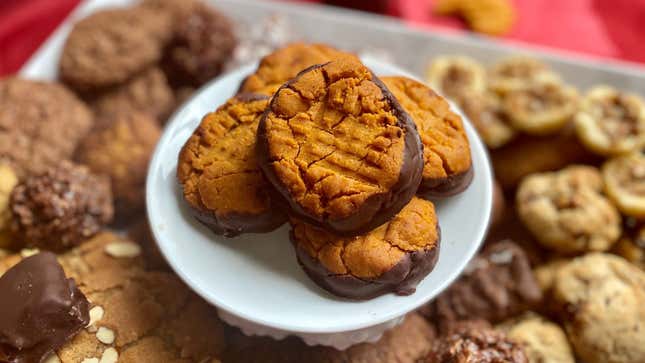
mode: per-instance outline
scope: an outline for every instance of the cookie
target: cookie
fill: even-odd
[[[493,180],[493,203],[490,220],[491,229],[497,225],[502,222],[507,212],[506,209],[506,202],[503,190],[502,190],[501,186],[497,180]]]
[[[165,75],[159,68],[153,67],[135,76],[124,84],[118,85],[106,91],[97,94],[91,99],[90,104],[98,116],[104,118],[124,113],[127,114],[140,112],[147,113],[161,122],[164,122],[174,107],[175,103],[173,92],[169,85]]]
[[[422,178],[418,193],[427,196],[450,196],[461,192],[467,188],[472,180],[473,173],[470,146],[460,116],[451,111],[449,104],[432,90],[421,83],[406,77],[391,76],[382,78],[383,82],[414,121],[423,145],[424,163]]]
[[[323,44],[293,43],[272,52],[261,60],[257,70],[243,81],[238,92],[243,93],[250,92],[264,94],[270,96],[283,84],[297,75],[303,70],[317,64],[326,63],[330,61],[352,55]]]
[[[7,248],[11,247],[12,241],[10,234],[9,228],[11,220],[11,214],[9,204],[11,192],[18,182],[17,176],[16,175],[12,168],[5,164],[0,164],[0,248]]]
[[[503,107],[506,115],[508,115],[512,125],[516,130],[533,135],[542,135],[551,134],[563,128],[571,119],[577,110],[577,92],[575,88],[559,83],[549,82],[537,83],[530,88],[511,91],[506,94],[503,101]]]
[[[9,165],[20,179],[24,179],[28,174],[38,174],[43,172],[50,166],[56,165],[62,160],[70,158],[77,144],[93,125],[93,116],[87,106],[63,86],[57,83],[35,81],[18,78],[5,78],[0,81],[0,163]]]
[[[517,130],[511,124],[510,119],[503,106],[503,98],[496,94],[488,91],[483,93],[471,93],[467,94],[460,100],[459,104],[464,112],[475,127],[479,135],[489,149],[496,149],[501,147],[512,141],[517,136]]]
[[[282,340],[275,340],[264,337],[248,337],[238,333],[232,340],[224,356],[223,362],[232,363],[351,363],[378,362],[416,363],[430,348],[435,336],[433,329],[422,317],[413,313],[408,315],[402,323],[384,334],[379,341],[372,343],[362,343],[351,347],[345,350],[337,350],[333,348],[324,346],[309,346],[297,338],[289,337]]]
[[[412,198],[421,181],[423,168],[423,147],[413,121],[379,79],[355,58],[346,58],[309,68],[281,87],[275,94],[258,127],[258,159],[265,176],[287,201],[293,214],[306,221],[340,234],[361,234],[384,223],[401,210]]]
[[[437,14],[444,15],[458,15],[463,18],[470,28],[474,31],[491,35],[501,35],[507,33],[512,28],[516,17],[515,10],[511,1],[507,0],[439,0],[434,6],[434,10]]]
[[[417,284],[432,271],[438,258],[440,238],[440,233],[434,206],[431,202],[418,198],[413,198],[392,220],[363,235],[352,237],[343,237],[295,219],[292,222],[291,240],[294,245],[299,263],[312,280],[323,288],[338,296],[355,299],[368,299],[391,292],[401,295],[408,295],[414,293]]]
[[[471,94],[480,94],[486,91],[486,72],[483,66],[475,60],[469,57],[463,56],[440,56],[433,59],[428,68],[426,78],[429,84],[440,93],[445,96],[460,103]]]
[[[269,102],[268,96],[248,94],[236,96],[215,111],[206,115],[181,150],[177,168],[177,177],[183,189],[183,196],[190,206],[196,218],[216,233],[231,237],[246,232],[268,232],[282,225],[288,219],[277,204],[270,185],[265,179],[259,167],[256,152],[256,133],[259,121]]]
[[[578,357],[588,363],[624,363],[645,361],[645,336],[643,332],[645,328],[645,272],[617,256],[600,253],[592,253],[575,259],[558,271],[554,289],[554,298],[557,305],[561,307],[566,331]]]
[[[83,141],[76,153],[78,161],[84,164],[96,173],[109,176],[114,197],[116,215],[117,219],[123,219],[140,211],[144,208],[145,200],[145,183],[148,163],[157,141],[160,136],[160,128],[155,119],[144,113],[125,113],[112,116],[103,122],[101,127],[94,129]]]
[[[580,108],[575,117],[576,133],[583,144],[592,152],[606,156],[616,155],[641,150],[645,145],[645,101],[639,96],[618,91],[608,86],[596,86],[587,92],[581,103]]]
[[[163,48],[172,34],[171,19],[164,13],[141,7],[129,7],[101,10],[77,22],[68,36],[63,48],[59,68],[60,76],[63,81],[78,90],[98,89],[116,85],[126,81],[161,59]]]
[[[440,330],[444,332],[450,330],[457,322],[477,319],[483,319],[493,322],[499,322],[535,306],[540,303],[542,296],[525,253],[519,246],[510,241],[504,241],[488,246],[469,263],[462,276],[435,299],[420,310],[431,321],[437,323]]]
[[[642,152],[635,152],[626,155],[613,158],[604,163],[602,167],[602,172],[606,193],[611,200],[622,213],[628,216],[640,219],[645,219],[645,154]]]
[[[159,270],[172,271],[161,252],[152,234],[147,218],[143,218],[128,226],[127,232],[127,236],[131,239],[135,241],[140,245],[145,267],[150,270]]]
[[[593,251],[607,251],[618,239],[621,232],[621,218],[617,210],[601,193],[603,186],[602,177],[596,168],[588,166],[570,166],[560,171],[548,173],[533,174],[524,179],[518,189],[516,200],[519,216],[524,224],[544,247],[562,254],[572,254]]]
[[[557,363],[575,363],[576,361],[571,347],[564,331],[560,326],[533,313],[527,313],[518,318],[507,321],[496,327],[501,330],[511,339],[518,343],[523,347],[530,362]]]
[[[101,228],[111,221],[113,214],[112,196],[108,179],[91,173],[88,168],[62,160],[57,167],[52,167],[42,174],[29,177],[15,187],[12,192],[10,201],[11,221],[11,232],[23,246],[34,247],[46,250],[61,251],[74,247],[98,232]]]
[[[645,270],[645,226],[640,226],[624,234],[611,251],[621,256],[633,264]]]
[[[421,360],[422,363],[451,363],[455,362],[464,363],[528,363],[529,361],[524,350],[521,345],[508,338],[505,334],[492,328],[489,324],[484,321],[468,321],[457,325],[449,332],[435,343],[430,352],[425,359]]]
[[[488,71],[488,87],[494,91],[503,94],[511,91],[522,90],[533,87],[537,83],[558,83],[560,80],[559,76],[552,71],[545,63],[533,58],[522,56],[516,56],[503,59],[494,64]]]
[[[0,277],[0,289],[3,297],[0,301],[0,360],[10,362],[41,362],[53,351],[67,342],[89,323],[89,302],[72,279],[67,279],[54,254],[45,252],[24,259]]]

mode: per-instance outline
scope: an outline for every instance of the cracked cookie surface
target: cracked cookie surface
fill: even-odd
[[[440,233],[434,206],[431,202],[415,197],[390,221],[363,235],[352,237],[342,237],[295,219],[292,222],[291,238],[299,261],[304,270],[318,285],[339,296],[357,299],[367,299],[390,292],[405,295],[413,293],[417,284],[433,269],[438,257],[440,240]]]
[[[288,202],[293,213],[311,223],[345,234],[359,234],[381,225],[403,208],[416,192],[422,177],[423,163],[422,144],[413,121],[379,79],[355,58],[344,59],[309,68],[284,85],[276,92],[258,128],[258,156],[262,170],[269,180]]]
[[[232,236],[245,232],[265,232],[275,229],[286,221],[286,216],[276,205],[272,195],[271,186],[266,181],[258,165],[256,151],[256,133],[258,122],[269,102],[268,97],[262,95],[242,94],[231,99],[217,110],[206,115],[180,152],[177,174],[179,181],[183,188],[184,197],[195,213],[196,218],[217,233]]]
[[[418,193],[433,196],[448,196],[456,194],[466,189],[472,180],[473,173],[470,146],[460,117],[451,110],[449,104],[432,90],[421,83],[406,77],[391,76],[381,78],[403,108],[412,118],[415,123],[423,145],[424,161],[423,177]]]

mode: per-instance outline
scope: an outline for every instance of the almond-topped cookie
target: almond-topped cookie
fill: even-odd
[[[385,84],[415,123],[424,147],[424,165],[422,181],[418,193],[423,195],[436,196],[448,196],[456,194],[466,189],[472,180],[473,174],[470,147],[460,116],[453,112],[448,103],[431,89],[421,83],[407,77],[395,76],[381,78]]]
[[[403,208],[414,195],[422,178],[423,164],[423,148],[413,120],[378,78],[353,56],[321,65],[313,66],[282,86],[275,94],[259,125],[258,132],[258,157],[262,170],[268,179],[287,201],[294,215],[307,221],[337,233],[356,235],[370,230],[384,223]]]
[[[232,98],[225,104],[213,112],[206,115],[181,150],[177,170],[177,177],[183,189],[183,194],[197,219],[216,233],[231,237],[246,232],[268,232],[283,224],[287,217],[276,204],[271,185],[267,183],[258,165],[256,153],[256,133],[258,122],[269,102],[268,96],[253,94],[242,94]]]
[[[391,292],[404,295],[413,293],[417,284],[434,269],[439,254],[440,232],[434,206],[431,202],[418,198],[414,198],[392,220],[363,235],[352,237],[339,236],[296,219],[292,220],[292,229],[291,236],[300,264],[313,281],[330,292],[340,296],[356,299],[367,299]]]

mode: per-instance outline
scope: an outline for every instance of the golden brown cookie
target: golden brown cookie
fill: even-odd
[[[645,270],[645,226],[642,225],[625,233],[615,245],[611,251],[621,256],[630,262],[644,270]]]
[[[257,70],[243,81],[238,92],[243,93],[247,92],[264,94],[270,96],[283,84],[295,76],[303,70],[314,65],[328,62],[342,57],[353,56],[349,54],[323,44],[293,43],[282,48],[278,49],[266,56],[261,60]]]
[[[555,280],[554,299],[564,312],[563,317],[567,335],[578,357],[588,363],[632,363],[645,361],[645,283],[645,272],[617,256],[601,253],[592,253],[575,259],[559,270]]]
[[[281,340],[275,340],[263,337],[248,337],[238,333],[234,337],[224,356],[223,362],[230,363],[366,363],[386,362],[414,363],[429,350],[434,340],[435,335],[431,326],[418,314],[412,313],[407,316],[402,324],[385,333],[381,339],[374,343],[364,343],[353,346],[346,350],[342,351],[329,347],[319,346],[308,346],[299,339],[291,337]]]
[[[621,212],[625,215],[640,219],[645,219],[645,156],[644,151],[638,151],[633,153],[611,159],[604,164],[602,168],[602,173],[605,186],[605,190],[608,196]]]
[[[11,212],[9,206],[11,192],[17,184],[18,180],[16,175],[12,168],[5,164],[0,164],[0,249],[12,247],[12,238],[10,234],[9,228],[11,221]]]
[[[286,222],[287,217],[276,204],[272,189],[263,176],[257,161],[256,148],[256,133],[259,121],[269,103],[268,97],[263,95],[241,94],[229,100],[214,112],[207,114],[188,140],[180,152],[177,170],[177,177],[183,189],[184,198],[192,208],[196,218],[216,233],[231,237],[246,232],[269,232]]]
[[[433,59],[427,70],[426,77],[427,82],[436,90],[445,96],[460,103],[471,94],[482,94],[486,89],[486,73],[484,67],[474,59],[464,56],[440,56]]]
[[[391,292],[401,295],[408,295],[414,293],[416,285],[434,269],[439,253],[440,233],[434,206],[431,202],[415,197],[390,221],[363,235],[352,237],[342,237],[295,219],[292,222],[291,240],[294,245],[299,262],[310,278],[320,286],[337,295],[355,299],[367,299]]]
[[[93,116],[87,106],[65,87],[57,83],[36,81],[11,77],[0,80],[0,163],[8,163],[20,179],[24,179],[28,174],[38,174],[43,172],[50,166],[55,166],[62,160],[70,158],[79,141],[92,128]]]
[[[458,15],[463,18],[471,29],[477,32],[493,35],[499,35],[507,33],[512,27],[515,21],[515,10],[511,1],[507,0],[441,0],[436,2],[434,9],[436,13],[443,15]]]
[[[645,101],[639,96],[618,91],[608,86],[597,86],[588,91],[581,103],[580,108],[575,117],[576,132],[581,141],[589,150],[602,155],[614,155],[638,151],[645,147]]]
[[[163,48],[171,35],[171,19],[165,14],[141,6],[101,10],[76,23],[65,42],[60,61],[60,77],[66,83],[80,90],[103,88],[125,82],[152,64],[160,60]]]
[[[603,186],[602,177],[596,168],[588,166],[570,166],[560,171],[548,173],[532,174],[524,179],[518,189],[516,203],[520,218],[524,224],[544,247],[563,254],[572,254],[593,251],[606,251],[617,241],[621,232],[621,217],[617,210],[601,193]]]
[[[487,91],[483,93],[474,93],[466,94],[459,102],[460,106],[473,124],[484,142],[489,149],[497,149],[507,144],[516,137],[517,132],[511,124],[510,119],[503,106],[503,98],[492,92]]]
[[[258,159],[264,174],[290,205],[292,212],[300,218],[338,233],[357,234],[368,231],[384,223],[403,208],[414,195],[422,178],[423,164],[423,148],[414,122],[380,80],[355,58],[346,58],[309,68],[281,87],[275,94],[258,127]]]
[[[92,131],[83,141],[76,153],[78,160],[89,167],[92,171],[109,176],[115,200],[115,208],[118,220],[142,210],[145,199],[145,178],[147,174],[147,166],[150,158],[160,134],[160,128],[156,120],[147,114],[141,113],[115,114],[104,120],[101,126]]]
[[[501,94],[504,94],[511,91],[521,90],[533,87],[537,83],[556,83],[560,81],[559,76],[552,71],[549,66],[536,59],[524,56],[516,56],[503,59],[494,64],[488,71],[488,85],[490,89]]]
[[[506,333],[508,337],[521,345],[526,353],[528,358],[529,362],[554,363],[575,363],[576,361],[571,347],[564,331],[560,326],[534,313],[528,313],[516,318],[505,322],[496,327]]]
[[[472,180],[473,174],[470,146],[460,116],[453,112],[448,103],[431,89],[421,83],[406,77],[389,76],[381,78],[403,108],[413,118],[423,145],[424,163],[422,180],[418,193],[423,195],[434,196],[450,196],[461,192],[466,189]]]

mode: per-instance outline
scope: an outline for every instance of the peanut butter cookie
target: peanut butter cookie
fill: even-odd
[[[297,75],[303,70],[314,65],[328,62],[343,57],[352,55],[323,44],[292,43],[269,54],[262,59],[255,73],[246,78],[241,85],[239,92],[243,93],[248,92],[264,94],[270,96],[283,84]]]
[[[432,87],[443,95],[460,103],[471,94],[482,94],[486,89],[486,72],[483,66],[475,60],[469,57],[463,56],[440,56],[433,59],[428,68],[426,78],[428,82]]]
[[[578,357],[587,363],[632,363],[645,361],[645,287],[645,272],[617,256],[601,253],[592,253],[575,259],[558,271],[554,289],[554,299],[564,312],[563,317],[567,334]]]
[[[598,86],[591,89],[582,100],[580,108],[575,117],[576,131],[582,143],[592,151],[601,155],[616,155],[641,150],[645,145],[645,103],[642,98],[636,95],[624,93],[607,86]]]
[[[602,172],[605,185],[605,190],[608,196],[623,214],[640,219],[645,219],[645,154],[639,151],[630,154],[613,158],[606,162],[602,168]]]
[[[530,175],[521,182],[517,194],[517,207],[520,218],[524,224],[544,247],[563,254],[572,254],[593,251],[606,251],[617,241],[621,232],[621,217],[617,210],[601,193],[603,186],[602,177],[597,169],[587,166],[570,166],[560,171]]]
[[[233,98],[214,112],[207,114],[181,150],[177,170],[177,177],[183,188],[184,198],[192,208],[196,218],[216,233],[231,237],[246,232],[265,232],[273,230],[286,222],[286,216],[276,204],[271,185],[267,183],[259,167],[256,152],[256,132],[259,121],[269,103],[268,97],[262,95],[242,94]]]
[[[343,237],[294,219],[292,223],[291,237],[300,263],[304,270],[317,284],[336,295],[356,299],[367,299],[391,292],[401,295],[413,294],[417,284],[432,271],[437,260],[439,252],[440,234],[433,203],[414,197],[407,206],[390,221],[364,235],[353,237]]]
[[[488,72],[488,84],[489,88],[498,93],[503,94],[512,91],[525,89],[533,87],[536,83],[558,83],[560,80],[559,76],[550,69],[548,65],[536,59],[523,56],[516,56],[503,59],[492,66]]]
[[[422,178],[423,164],[423,148],[414,122],[380,80],[355,58],[346,58],[309,68],[281,87],[275,94],[258,127],[258,156],[262,170],[269,180],[288,202],[294,214],[310,223],[344,234],[360,234],[381,225],[402,209],[414,195]]]
[[[448,103],[431,89],[416,81],[406,77],[390,76],[381,79],[404,109],[412,118],[415,123],[423,145],[424,155],[424,166],[422,180],[418,193],[430,196],[450,196],[461,192],[466,189],[472,180],[473,174],[470,146],[460,116],[452,112]]]

